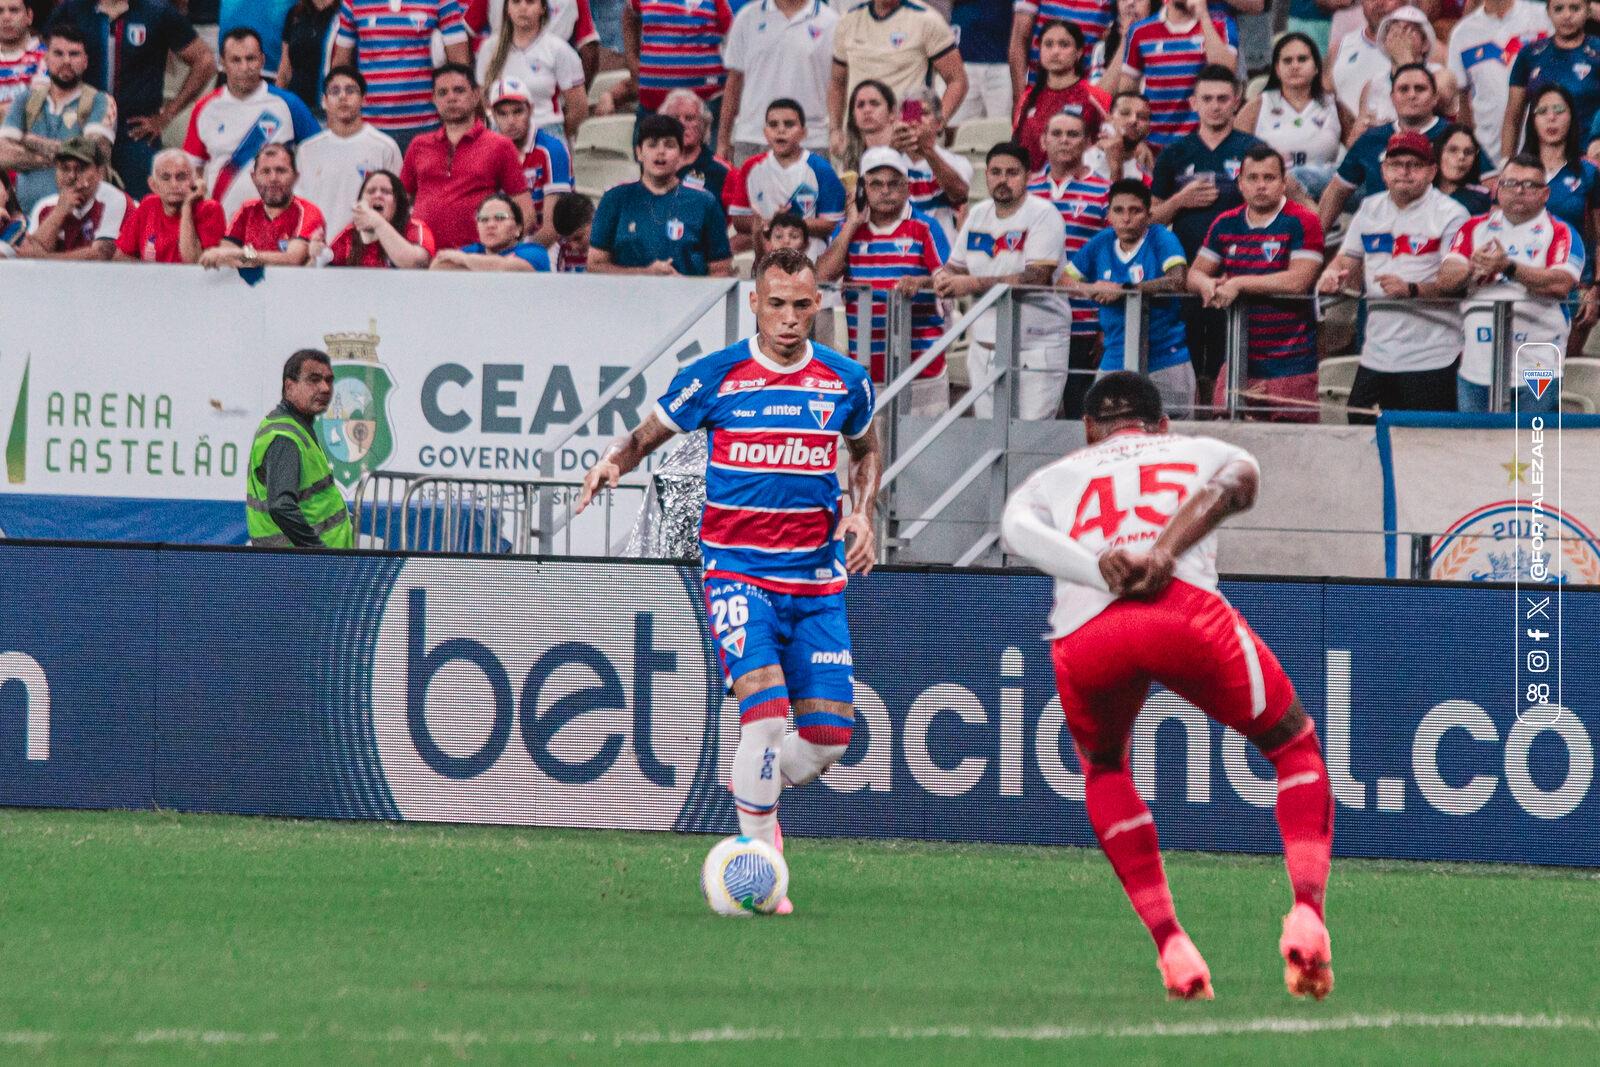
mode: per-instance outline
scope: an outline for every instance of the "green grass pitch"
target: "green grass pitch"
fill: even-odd
[[[1092,850],[789,839],[795,917],[730,920],[712,916],[698,895],[698,869],[711,838],[680,835],[286,821],[204,815],[0,811],[0,1060],[15,1062],[826,1064],[1059,1063],[1593,1063],[1600,1043],[1600,989],[1593,970],[1599,882],[1593,872],[1336,860],[1329,904],[1338,988],[1323,1004],[1294,1002],[1284,992],[1275,941],[1289,895],[1276,859],[1170,853],[1167,862],[1182,920],[1210,962],[1218,997],[1213,1003],[1166,1003],[1149,943],[1103,859]]]

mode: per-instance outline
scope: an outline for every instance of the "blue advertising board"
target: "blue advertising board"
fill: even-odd
[[[0,543],[0,573],[27,577],[0,585],[0,804],[146,808],[307,816],[722,832],[735,826],[725,784],[737,734],[737,706],[726,695],[707,639],[698,571],[674,564]],[[1600,800],[1594,788],[1594,739],[1600,726],[1600,675],[1588,636],[1600,631],[1600,590],[1569,588],[1558,598],[1566,653],[1553,691],[1561,706],[1542,721],[1518,721],[1515,681],[1517,590],[1481,585],[1240,580],[1223,589],[1276,652],[1322,732],[1337,803],[1336,854],[1600,866]],[[885,569],[850,585],[858,727],[845,759],[819,782],[783,798],[786,833],[1092,845],[1083,807],[1083,780],[1062,723],[1044,631],[1051,583],[1030,573]],[[1271,765],[1175,695],[1157,690],[1136,727],[1132,769],[1171,848],[1276,851]]]

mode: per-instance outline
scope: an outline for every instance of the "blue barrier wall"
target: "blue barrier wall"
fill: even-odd
[[[735,825],[724,783],[738,728],[703,630],[698,572],[674,565],[0,544],[0,683],[0,804],[71,807],[166,807],[178,810],[727,832]],[[1562,596],[1564,711],[1548,726],[1518,722],[1514,708],[1515,594],[1510,588],[1383,583],[1227,582],[1224,590],[1275,650],[1323,732],[1338,804],[1335,850],[1342,855],[1600,865],[1600,803],[1593,785],[1600,591],[1571,589]],[[1043,631],[1051,586],[1037,575],[885,570],[850,585],[859,728],[845,760],[820,783],[784,798],[786,832],[1090,845],[1077,764],[1062,728]],[[1275,851],[1270,765],[1168,692],[1156,693],[1135,732],[1134,771],[1169,847]]]

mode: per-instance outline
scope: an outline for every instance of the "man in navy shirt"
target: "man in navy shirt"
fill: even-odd
[[[959,109],[947,122],[953,128],[967,121],[985,118],[1011,119],[1012,115],[1012,91],[1008,52],[1012,16],[1013,0],[955,0],[949,19],[957,35],[958,49],[967,73],[969,89]]]
[[[1318,204],[1319,221],[1326,232],[1347,208],[1358,208],[1362,199],[1385,191],[1380,163],[1390,138],[1399,131],[1422,132],[1436,147],[1450,125],[1434,112],[1438,101],[1437,87],[1433,74],[1420,62],[1399,67],[1393,77],[1391,98],[1398,117],[1397,121],[1369,128],[1351,146]]]
[[[118,127],[111,161],[129,194],[139,199],[148,193],[148,177],[165,128],[215,82],[217,71],[216,57],[183,14],[165,0],[66,0],[52,17],[52,25],[66,23],[76,26],[86,39],[89,61],[85,82],[112,95],[118,107]],[[164,100],[164,81],[168,54],[176,54],[188,67],[187,77],[174,99]]]
[[[1232,125],[1240,94],[1232,71],[1219,65],[1208,65],[1199,74],[1190,100],[1200,120],[1197,129],[1168,146],[1156,157],[1151,190],[1157,202],[1153,210],[1153,221],[1172,228],[1191,263],[1213,221],[1221,214],[1243,204],[1237,181],[1246,151],[1262,142],[1252,135],[1236,130]]]
[[[603,197],[592,222],[587,268],[592,273],[707,276],[731,276],[731,255],[725,218],[718,203],[704,190],[686,187],[678,177],[683,151],[682,125],[676,119],[660,114],[643,117],[638,125],[635,153],[641,167],[641,181],[611,188]]]
[[[1199,72],[1190,100],[1200,122],[1195,130],[1167,146],[1156,158],[1151,190],[1157,201],[1152,213],[1153,221],[1170,227],[1178,238],[1187,259],[1192,263],[1217,216],[1244,204],[1237,182],[1246,152],[1264,142],[1232,127],[1240,93],[1232,70],[1219,65],[1208,65]],[[1210,396],[1211,380],[1225,359],[1226,321],[1222,311],[1191,308],[1184,308],[1189,348],[1196,362],[1199,396]]]

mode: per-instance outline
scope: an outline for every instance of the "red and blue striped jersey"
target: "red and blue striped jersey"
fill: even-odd
[[[1195,260],[1220,262],[1223,277],[1267,275],[1287,271],[1293,260],[1323,261],[1324,238],[1317,214],[1286,199],[1273,218],[1262,226],[1251,226],[1246,205],[1224,212],[1215,220]],[[1252,302],[1246,309],[1247,378],[1277,378],[1314,373],[1317,365],[1316,334],[1313,303],[1307,301],[1286,302]]]
[[[542,226],[545,202],[573,189],[573,180],[570,154],[564,142],[544,129],[535,129],[532,141],[532,147],[524,153],[522,163],[533,207],[533,227]]]
[[[844,281],[870,287],[870,293],[858,287],[846,291],[846,309],[852,352],[860,363],[870,366],[872,381],[886,381],[888,336],[888,296],[900,278],[930,276],[949,259],[949,242],[938,222],[908,207],[899,222],[890,230],[879,230],[867,221],[860,222],[849,244]],[[912,297],[911,359],[928,350],[942,334],[946,325],[936,297],[930,288]],[[940,356],[919,377],[932,378],[945,372],[945,360]]]
[[[446,46],[469,41],[461,0],[341,0],[335,35],[336,46],[354,48],[357,65],[369,84],[362,114],[380,130],[431,130],[439,125],[432,99],[432,35],[437,31]]]
[[[1034,20],[1029,39],[1028,70],[1028,86],[1032,85],[1039,66],[1040,54],[1039,45],[1043,27],[1053,21],[1062,21],[1077,25],[1085,37],[1084,57],[1088,56],[1107,32],[1115,17],[1116,0],[1015,0],[1013,12],[1034,13]]]
[[[778,593],[825,596],[842,591],[846,583],[843,542],[833,540],[841,515],[842,489],[838,473],[840,435],[855,440],[870,432],[875,403],[873,388],[863,368],[835,350],[811,343],[799,363],[785,366],[767,357],[751,337],[681,368],[654,408],[656,417],[676,432],[707,429],[706,503],[699,534],[705,577],[741,580]]]
[[[1152,115],[1149,142],[1158,149],[1195,130],[1199,119],[1191,107],[1190,99],[1197,75],[1206,64],[1203,29],[1197,19],[1186,31],[1175,32],[1159,14],[1135,24],[1128,33],[1123,69],[1142,75],[1142,94],[1150,104]],[[1213,17],[1212,21],[1224,41],[1237,52],[1237,32],[1232,22]]]
[[[732,11],[727,0],[627,0],[640,19],[640,42],[638,95],[640,106],[653,111],[659,108],[667,95],[675,89],[688,88],[707,101],[721,94],[726,79],[721,50],[732,21]]]
[[[46,75],[44,49],[36,40],[9,56],[0,51],[0,109],[8,108],[11,101],[17,97],[27,95],[34,78]]]
[[[1089,240],[1106,227],[1111,183],[1109,179],[1088,168],[1080,175],[1070,176],[1058,183],[1051,178],[1049,168],[1045,167],[1030,177],[1028,194],[1040,197],[1050,202],[1060,214],[1065,228],[1064,260],[1069,261]],[[1078,336],[1093,335],[1100,332],[1098,304],[1087,300],[1071,300],[1072,334]]]

